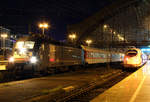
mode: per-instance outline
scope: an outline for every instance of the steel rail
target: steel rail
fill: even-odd
[[[94,89],[98,86],[102,85],[115,78],[117,78],[123,74],[123,72],[115,72],[117,73],[113,73],[109,75],[108,75],[102,79],[98,79],[94,81],[93,81],[88,84],[82,86],[77,89],[71,91],[63,94],[64,95],[60,95],[58,98],[58,96],[51,100],[49,101],[60,102],[65,102],[70,100],[78,96],[80,96],[89,92]]]

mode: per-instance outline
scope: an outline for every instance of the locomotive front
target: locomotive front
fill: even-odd
[[[13,52],[11,57],[9,59],[9,65],[7,66],[11,67],[15,67],[17,65],[23,65],[21,66],[28,64],[34,64],[38,61],[37,60],[36,56],[34,56],[34,49],[33,51],[35,43],[35,42],[30,40],[24,39],[20,39],[22,40],[18,40],[13,48]]]

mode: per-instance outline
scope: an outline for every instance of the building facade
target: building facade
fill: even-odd
[[[12,45],[13,43],[11,39],[9,38],[11,38],[10,34],[10,30],[1,26],[0,27],[0,47],[1,51],[3,49],[12,49]]]

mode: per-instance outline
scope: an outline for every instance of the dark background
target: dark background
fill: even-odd
[[[11,29],[12,33],[21,34],[28,34],[29,31],[33,33],[41,33],[41,31],[38,27],[38,24],[43,21],[44,21],[48,22],[51,26],[50,29],[49,29],[44,32],[48,35],[50,35],[57,40],[63,40],[65,37],[66,32],[67,34],[67,25],[69,25],[77,23],[81,21],[99,11],[104,7],[110,4],[116,0],[5,0],[0,2],[0,26],[3,26],[7,28]]]

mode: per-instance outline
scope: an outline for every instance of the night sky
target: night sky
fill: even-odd
[[[92,15],[97,12],[105,6],[106,6],[112,3],[114,1],[112,0],[5,0],[0,2],[0,26],[3,26],[10,29],[14,33],[26,34],[30,31],[33,33],[41,33],[41,31],[38,27],[38,23],[44,21],[48,22],[51,26],[51,28],[47,30],[46,29],[46,34],[49,35],[51,35],[54,39],[59,40],[63,40],[65,37],[66,32],[67,34],[67,25],[69,25],[77,23]]]

